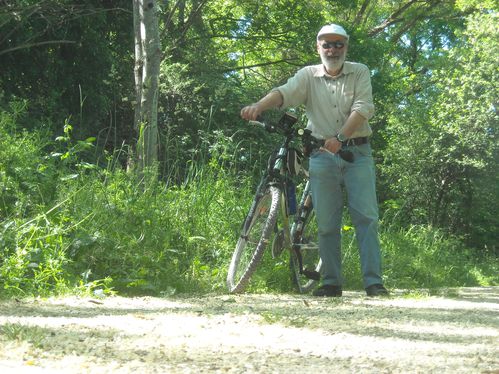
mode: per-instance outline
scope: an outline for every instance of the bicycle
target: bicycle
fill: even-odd
[[[298,118],[286,112],[276,124],[270,124],[262,118],[250,123],[263,127],[266,131],[283,135],[284,139],[278,148],[270,155],[267,167],[258,186],[251,206],[243,224],[229,267],[227,278],[227,287],[232,294],[244,291],[262,259],[265,250],[273,234],[272,257],[277,258],[285,248],[289,249],[290,256],[289,263],[292,281],[298,292],[303,293],[310,291],[320,279],[322,266],[319,254],[318,238],[307,170],[301,166],[304,156],[308,156],[312,151],[321,147],[325,141],[313,138],[309,129],[294,128]],[[302,177],[304,185],[297,208],[294,179]],[[294,143],[295,139],[301,139],[305,155],[301,153]],[[352,155],[347,151],[340,151],[340,156],[350,162]],[[294,215],[293,222],[290,226],[290,219]]]

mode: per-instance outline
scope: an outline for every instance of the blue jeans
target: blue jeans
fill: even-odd
[[[375,184],[375,171],[370,144],[365,145],[344,147],[342,149],[351,151],[354,155],[354,162],[350,163],[343,160],[339,155],[329,153],[325,151],[317,151],[311,155],[309,168],[312,197],[318,227],[320,255],[323,262],[323,284],[342,286],[343,282],[341,270],[341,237],[342,213],[344,204],[343,190],[346,190],[349,212],[355,229],[356,237],[360,252],[361,269],[365,288],[373,284],[382,284],[380,244],[378,234],[378,209]]]

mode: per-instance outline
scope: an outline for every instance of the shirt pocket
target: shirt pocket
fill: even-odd
[[[345,92],[342,98],[342,104],[344,105],[343,108],[347,109],[345,110],[350,110],[353,104],[354,100],[354,92],[352,91],[345,91]]]

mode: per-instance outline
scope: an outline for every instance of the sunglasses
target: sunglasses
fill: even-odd
[[[321,47],[324,49],[330,49],[334,47],[334,48],[338,49],[342,49],[345,45],[345,43],[340,41],[328,41],[330,42],[325,42],[321,44]]]

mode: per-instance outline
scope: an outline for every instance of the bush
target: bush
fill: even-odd
[[[475,250],[470,250],[466,248],[461,240],[431,226],[418,226],[414,225],[407,229],[395,227],[389,227],[380,235],[383,249],[384,269],[384,275],[388,285],[398,288],[425,288],[498,285],[499,283],[496,260],[484,257]]]
[[[163,292],[209,291],[223,287],[228,257],[232,248],[232,240],[242,218],[238,201],[246,191],[244,184],[238,183],[240,188],[234,188],[235,181],[227,176],[220,175],[221,171],[206,166],[204,173],[200,173],[187,185],[168,188],[153,175],[147,176],[141,181],[121,170],[93,172],[70,181],[61,188],[60,195],[69,197],[58,210],[59,219],[74,223],[65,238],[68,253],[71,259],[70,274],[85,274],[85,281],[97,281],[105,278],[112,279],[111,285],[120,292],[159,294]]]
[[[110,155],[106,168],[81,161],[81,156],[91,148],[91,140],[72,141],[71,126],[66,122],[64,135],[53,142],[40,132],[22,132],[15,127],[16,120],[23,112],[23,103],[16,103],[10,112],[0,112],[0,175],[1,179],[0,220],[0,284],[3,296],[26,295],[51,295],[69,292],[112,292],[112,289],[125,294],[172,294],[178,292],[225,292],[226,271],[243,221],[252,199],[254,186],[253,173],[240,173],[229,147],[208,147],[210,155],[190,164],[185,183],[168,185],[158,179],[156,173],[145,173],[140,180],[118,167],[115,158]],[[381,234],[386,284],[390,287],[405,288],[492,285],[498,284],[497,260],[465,250],[462,241],[430,226],[413,226],[406,228],[381,224]],[[292,292],[286,254],[274,261],[268,250],[250,285],[249,292]],[[346,220],[343,229],[343,266],[346,289],[361,289],[362,285],[355,231]],[[217,137],[217,145],[223,145]]]
[[[44,294],[67,288],[67,275],[62,271],[67,261],[65,254],[63,236],[64,222],[48,225],[50,213],[43,214],[45,206],[52,204],[56,197],[58,171],[54,159],[45,155],[45,148],[49,142],[42,131],[29,132],[16,128],[16,121],[25,114],[26,102],[19,101],[11,103],[9,111],[0,111],[0,188],[1,192],[0,203],[0,283],[8,294]]]
[[[9,217],[23,217],[28,216],[35,210],[38,205],[48,203],[54,198],[56,166],[52,160],[44,155],[44,147],[48,144],[43,132],[28,132],[16,128],[16,121],[23,116],[26,109],[25,102],[16,102],[11,104],[11,111],[0,111],[0,219],[5,219]]]

